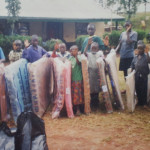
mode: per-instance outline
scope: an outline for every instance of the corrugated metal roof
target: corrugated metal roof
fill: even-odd
[[[111,18],[114,20],[124,20],[124,17],[119,16],[115,14],[111,13],[111,11],[107,9],[102,8],[100,5],[93,0],[20,0],[21,2],[21,8],[20,13],[19,15],[20,19],[27,19],[42,20],[46,20],[65,21],[86,21],[90,22],[95,21],[100,21],[111,20]],[[7,16],[7,12],[6,7],[5,9],[6,4],[4,0],[0,0],[0,18],[6,18]]]

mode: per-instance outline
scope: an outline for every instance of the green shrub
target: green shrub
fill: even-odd
[[[13,49],[12,46],[13,42],[16,40],[21,40],[23,44],[25,40],[29,40],[30,42],[31,37],[29,36],[13,35],[14,36],[0,35],[0,48],[1,46],[3,50],[7,60],[8,58],[9,52]],[[43,38],[39,37],[39,45],[42,45],[42,39]]]
[[[147,33],[146,35],[146,39],[149,44],[150,42],[150,33]]]
[[[104,40],[107,35],[109,37],[111,33],[106,32],[103,34],[103,38]]]
[[[142,30],[138,30],[136,31],[138,35],[138,40],[144,40],[145,37],[146,39],[146,32]]]
[[[56,43],[57,42],[59,44],[63,42],[59,39],[52,39],[50,40],[49,40],[43,43],[43,47],[48,51],[53,51],[54,50],[54,46]]]
[[[82,36],[78,36],[76,39],[76,44],[78,47],[80,51],[82,49],[82,45],[86,37],[87,39],[88,35],[80,35]]]
[[[112,31],[112,33],[108,34],[109,36],[109,40],[110,46],[112,46],[116,47],[118,45],[120,36],[121,35],[121,31]]]

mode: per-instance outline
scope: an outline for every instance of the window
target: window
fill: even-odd
[[[88,23],[76,23],[76,37],[80,35],[87,35],[87,29]]]

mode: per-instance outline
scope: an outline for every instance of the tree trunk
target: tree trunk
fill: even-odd
[[[128,3],[128,9],[129,7],[128,14],[128,20],[132,19],[131,18],[131,7],[130,9],[131,5],[131,0],[129,0]]]
[[[14,35],[14,21],[11,25],[11,35]]]

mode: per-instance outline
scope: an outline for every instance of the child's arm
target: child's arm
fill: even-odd
[[[92,41],[93,41],[92,38],[89,38],[88,43],[85,48],[84,50],[84,54],[87,58],[87,54],[88,46],[91,45]]]
[[[130,68],[131,68],[131,73],[135,68],[135,57],[132,61]]]
[[[27,40],[26,41],[25,39],[24,44],[26,50],[30,45],[29,41]]]
[[[59,50],[59,46],[57,42],[54,47],[54,48],[53,52],[51,56],[54,58],[57,57],[57,56],[56,52],[58,48]]]
[[[88,45],[87,45],[84,50],[84,55],[87,56],[87,53]]]
[[[149,64],[150,62],[150,57],[148,52],[146,53],[147,55],[147,60]]]

